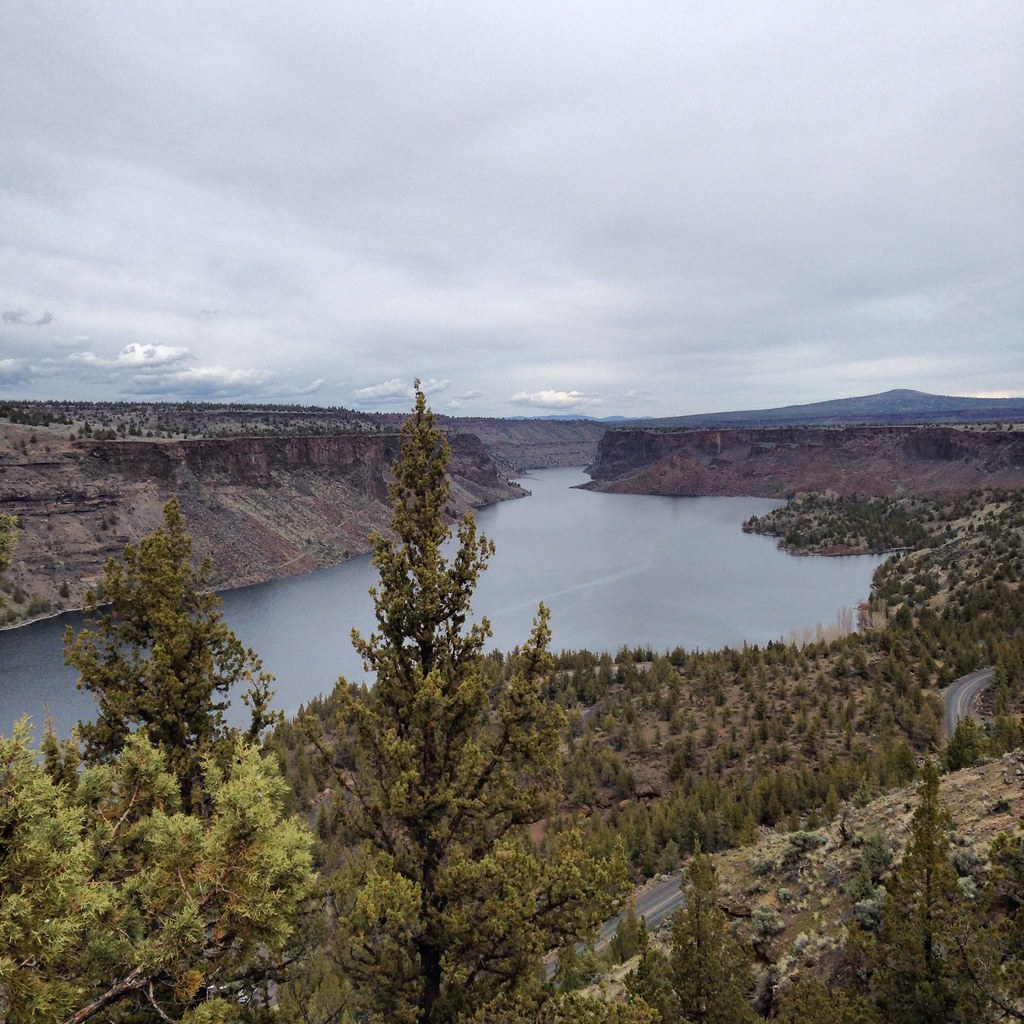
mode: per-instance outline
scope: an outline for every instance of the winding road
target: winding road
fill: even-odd
[[[987,667],[958,678],[944,691],[944,722],[947,738],[951,738],[960,719],[973,713],[974,703],[982,692],[991,684],[994,674],[993,667]],[[636,895],[636,913],[646,918],[649,927],[655,929],[683,903],[680,887],[681,873],[677,873]],[[601,942],[607,942],[613,936],[622,914],[601,926]]]
[[[993,667],[987,667],[961,677],[953,682],[944,693],[944,721],[947,740],[951,738],[959,721],[964,717],[973,713],[973,706],[980,693],[990,685],[994,674]]]
[[[958,678],[944,691],[944,722],[947,739],[952,736],[958,722],[964,717],[973,713],[973,706],[979,695],[991,684],[994,674],[993,667],[987,667]],[[635,893],[635,908],[637,915],[645,918],[649,929],[655,929],[683,903],[683,895],[680,889],[681,872],[674,874],[642,891]],[[620,914],[600,926],[597,948],[601,947],[611,940],[624,914]],[[593,714],[594,708],[586,708],[583,713],[586,718]],[[548,964],[548,977],[554,973],[554,962]]]

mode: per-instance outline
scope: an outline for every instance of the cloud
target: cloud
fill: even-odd
[[[323,388],[324,382],[324,378],[317,378],[305,386],[297,387],[288,393],[296,397],[306,396],[314,394]]]
[[[238,397],[250,394],[265,392],[276,376],[272,372],[249,369],[239,369],[213,365],[191,367],[154,376],[148,374],[136,376],[131,380],[132,388],[141,394],[174,396],[195,395],[205,399]]]
[[[358,389],[352,394],[355,405],[364,407],[379,404],[401,404],[410,402],[414,396],[414,383],[400,378],[393,378],[378,384]],[[450,387],[450,381],[446,379],[428,379],[420,381],[421,390],[428,396],[442,393]]]
[[[138,367],[160,367],[190,359],[192,355],[187,348],[155,344],[145,344],[131,343],[121,350],[116,359],[117,364],[127,366]]]
[[[44,326],[54,322],[55,318],[51,312],[47,309],[38,319],[32,320],[29,319],[30,314],[27,310],[23,309],[5,311],[1,314],[3,322],[11,325],[38,326]]]
[[[539,408],[548,410],[553,409],[564,409],[575,410],[602,404],[601,398],[591,397],[577,391],[564,391],[542,390],[530,393],[523,391],[514,395],[507,400],[514,404]]]
[[[377,403],[396,403],[409,401],[413,394],[412,383],[396,378],[377,384],[358,389],[353,394],[353,399],[357,405],[371,405]]]
[[[80,363],[88,365],[113,365],[113,361],[103,359],[91,351],[86,350],[71,353],[68,358],[71,363]]]
[[[127,19],[111,4],[7,4],[5,30],[22,44],[5,54],[0,163],[4,192],[2,353],[31,377],[4,387],[19,397],[118,398],[144,375],[153,387],[248,388],[247,399],[313,387],[323,403],[387,409],[409,404],[415,373],[432,376],[429,391],[488,414],[588,409],[646,415],[764,407],[907,386],[938,393],[1024,391],[1019,333],[1024,255],[1021,233],[1019,47],[1024,18],[1019,0],[989,0],[983,18],[965,19],[957,5],[898,4],[762,5],[753,18],[743,4],[515,4],[416,5],[397,20],[381,4],[311,5],[296,19],[282,5],[238,5],[230,19],[209,3],[184,20],[173,0],[149,0]],[[45,327],[58,308],[61,338],[90,353],[40,370],[40,359],[68,344]],[[166,374],[203,365],[226,372],[174,379]],[[227,377],[230,368],[254,368],[270,378]]]
[[[4,358],[0,360],[0,384],[20,384],[30,379],[29,365],[27,360],[21,359]]]

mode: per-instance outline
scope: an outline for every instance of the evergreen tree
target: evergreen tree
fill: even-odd
[[[1018,832],[1012,835],[1000,833],[993,842],[989,855],[992,867],[988,898],[997,911],[1000,919],[996,935],[999,953],[999,990],[1007,996],[996,995],[995,1000],[999,1006],[1005,1006],[1010,999],[1020,1005],[1024,1002],[1024,834]],[[1024,1014],[1017,1012],[1015,1019],[1024,1019]]]
[[[170,1021],[195,1024],[255,1019],[267,985],[293,955],[295,911],[312,888],[311,837],[301,823],[283,814],[286,787],[275,762],[238,738],[223,768],[208,757],[204,764],[205,818],[182,812],[178,778],[168,771],[166,758],[140,733],[128,738],[121,752],[101,765],[83,766],[68,783],[55,781],[30,745],[24,723],[10,740],[0,737],[0,1015],[5,1024],[80,1024],[93,1019],[130,1024]]]
[[[872,1004],[863,997],[841,988],[832,989],[815,979],[801,979],[784,990],[779,999],[773,1018],[783,1024],[883,1024],[883,1018]]]
[[[219,598],[208,589],[211,565],[208,559],[194,567],[191,544],[177,500],[173,498],[164,508],[164,525],[142,540],[138,547],[128,544],[121,559],[108,559],[99,591],[88,591],[85,604],[86,626],[76,635],[70,626],[65,633],[65,662],[80,671],[78,686],[92,693],[98,702],[95,720],[78,726],[88,763],[101,763],[118,755],[133,731],[142,731],[164,752],[188,802],[202,774],[202,758],[227,736],[223,714],[228,693],[238,683],[250,683],[250,689],[243,699],[252,707],[251,740],[269,723],[270,676],[262,672],[259,659],[242,645],[222,619]]]
[[[547,610],[541,605],[528,644],[510,655],[511,676],[497,684],[486,674],[481,653],[490,631],[486,620],[468,626],[474,587],[493,549],[468,514],[457,526],[457,546],[449,562],[442,547],[450,533],[444,517],[451,497],[446,470],[450,450],[417,384],[415,412],[403,428],[401,453],[393,468],[391,535],[374,537],[379,586],[372,591],[378,630],[368,637],[353,633],[353,644],[377,679],[372,691],[358,691],[339,683],[339,731],[353,751],[351,769],[338,773],[347,793],[341,814],[356,848],[337,882],[338,940],[360,1004],[373,1019],[421,1024],[489,1019],[534,988],[540,957],[547,949],[582,940],[611,911],[624,883],[622,865],[589,857],[577,832],[548,836],[546,857],[540,857],[525,829],[552,811],[560,777],[562,712],[542,694],[551,669]]]
[[[968,715],[959,720],[946,749],[944,760],[947,770],[954,771],[973,766],[982,755],[984,743],[984,734],[973,717]]]
[[[681,880],[681,887],[686,895],[686,901],[673,920],[669,973],[679,1012],[679,1021],[688,1024],[741,1024],[757,1019],[748,998],[751,987],[752,955],[729,930],[727,920],[717,901],[717,885],[711,856],[702,853],[698,847]]]
[[[645,918],[641,917],[638,932],[639,963],[636,968],[627,975],[625,983],[631,1005],[636,1003],[654,1010],[658,1021],[665,1024],[678,1020],[678,1002],[669,980],[668,958],[662,952],[651,945]]]
[[[612,964],[622,963],[632,958],[639,951],[640,933],[640,920],[636,913],[634,900],[630,899],[625,913],[617,925],[615,933],[609,943],[608,956]]]
[[[887,892],[877,939],[865,943],[874,997],[888,1018],[906,1024],[979,1024],[990,1019],[990,1004],[979,983],[994,959],[986,930],[980,927],[977,911],[960,889],[949,856],[951,817],[939,800],[939,772],[934,762],[928,762],[922,770],[909,841],[898,868],[886,879]]]

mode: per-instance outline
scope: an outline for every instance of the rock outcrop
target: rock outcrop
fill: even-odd
[[[554,467],[583,466],[592,463],[597,456],[599,442],[606,429],[605,424],[590,420],[502,419],[470,417],[440,417],[446,429],[474,434],[500,465],[510,471]]]
[[[163,505],[177,495],[198,555],[212,557],[217,587],[232,587],[295,574],[338,563],[370,549],[369,534],[387,527],[390,517],[387,499],[389,468],[400,447],[397,435],[366,434],[175,441],[70,441],[54,432],[39,431],[8,425],[0,451],[0,511],[16,514],[22,524],[7,585],[22,600],[6,602],[21,618],[80,605],[86,589],[99,580],[104,561],[161,524]],[[461,433],[451,437],[452,515],[526,493],[503,477],[478,438]]]
[[[981,487],[1024,487],[1024,431],[936,426],[914,427],[782,428],[672,431],[625,429],[607,431],[601,439],[597,461],[589,467],[592,489],[615,492],[679,495],[738,495],[788,497],[800,491],[828,491],[843,495],[949,494]]]

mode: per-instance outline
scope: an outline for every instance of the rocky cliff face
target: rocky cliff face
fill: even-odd
[[[163,505],[175,494],[179,499],[198,554],[212,557],[217,587],[237,586],[325,567],[369,550],[369,534],[388,526],[387,485],[390,464],[399,452],[395,435],[360,435],[155,442],[140,441],[72,442],[56,433],[7,425],[0,441],[0,511],[17,514],[22,525],[8,582],[7,607],[23,618],[36,614],[80,605],[87,587],[98,582],[104,561],[161,524]],[[452,437],[452,514],[525,493],[502,477],[478,438],[467,434]]]
[[[982,487],[1024,487],[1024,431],[925,426],[921,427],[783,428],[678,431],[614,430],[603,434],[597,460],[588,470],[593,479],[590,488],[604,491],[680,495],[739,495],[786,497],[800,491],[830,491],[842,495],[948,494]]]
[[[478,437],[500,466],[507,467],[510,471],[554,467],[583,466],[592,463],[597,456],[599,442],[606,429],[604,424],[587,420],[502,419],[467,417],[442,417],[443,426],[453,431],[467,432]]]

